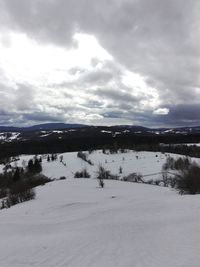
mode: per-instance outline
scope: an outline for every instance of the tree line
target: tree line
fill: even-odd
[[[196,134],[192,135],[171,135],[167,136],[143,135],[131,134],[133,135],[111,137],[113,136],[106,136],[74,137],[62,140],[61,139],[43,140],[16,141],[9,143],[0,144],[0,162],[7,157],[16,156],[22,154],[39,154],[58,153],[90,150],[101,149],[105,147],[111,150],[116,150],[116,148],[141,150],[152,151],[168,152],[181,154],[186,155],[193,157],[200,157],[200,147],[192,146],[178,145],[180,146],[173,146],[173,144],[194,143],[200,142],[200,135]],[[171,144],[168,146],[163,146],[159,143]]]

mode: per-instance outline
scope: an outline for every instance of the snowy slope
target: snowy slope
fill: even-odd
[[[63,156],[63,161],[66,165],[65,167],[59,160],[59,155],[58,156],[58,160],[53,162],[47,162],[47,156],[43,154],[43,160],[42,164],[43,168],[43,173],[49,177],[54,178],[58,178],[62,176],[66,176],[68,178],[73,178],[76,171],[80,171],[85,167],[92,177],[96,177],[97,170],[99,165],[103,166],[113,174],[122,177],[134,172],[139,173],[146,175],[153,174],[144,178],[144,180],[154,179],[158,179],[162,178],[162,174],[154,174],[162,171],[162,167],[165,162],[167,157],[170,156],[174,158],[183,157],[179,155],[166,153],[165,154],[158,152],[142,152],[128,151],[127,153],[109,154],[103,154],[101,150],[97,150],[87,157],[93,162],[93,166],[89,165],[88,163],[77,157],[77,152],[73,152],[60,154]],[[28,160],[34,157],[34,155],[23,155],[25,156],[20,156],[20,160],[12,163],[13,167],[16,164],[21,167],[24,160],[27,165]],[[200,159],[193,158],[190,160],[200,163]],[[119,174],[119,169],[120,165],[122,168],[122,174]],[[0,165],[0,172],[3,168],[3,165]]]
[[[116,267],[199,267],[200,257],[200,237],[199,233],[200,211],[199,196],[180,196],[175,192],[166,188],[155,186],[115,181],[107,181],[104,189],[98,188],[96,179],[69,179],[61,181],[55,181],[44,186],[37,188],[37,199],[0,211],[0,267],[7,267]]]

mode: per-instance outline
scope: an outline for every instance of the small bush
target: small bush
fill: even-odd
[[[181,158],[181,157],[177,159],[174,163],[174,168],[177,170],[188,170],[189,166],[190,168],[191,163],[188,158]]]
[[[32,188],[37,186],[46,184],[47,183],[52,181],[51,179],[41,174],[35,175],[26,174],[25,178],[24,178],[27,184]]]
[[[16,194],[12,193],[9,194],[6,201],[6,206],[9,207],[17,204],[20,203],[30,200],[34,199],[35,197],[35,193],[34,189],[27,189],[24,191],[20,192]]]
[[[104,188],[104,180],[103,179],[99,179],[99,186],[102,188]]]
[[[165,171],[169,169],[174,169],[174,164],[175,160],[171,157],[167,157],[166,162],[163,166],[164,167],[162,167],[164,171],[165,169]]]
[[[138,182],[143,183],[142,176],[141,174],[137,173],[132,173],[127,176],[123,177],[123,181],[134,182],[140,183]]]
[[[75,172],[74,177],[75,178],[90,178],[90,174],[88,173],[87,169],[83,169],[83,170]]]
[[[97,179],[110,179],[111,175],[110,171],[106,170],[103,166],[100,165],[97,172]]]
[[[191,164],[190,160],[186,157],[180,157],[177,159],[176,160],[171,157],[168,157],[165,164],[162,166],[164,167],[162,167],[164,171],[169,170],[167,169],[176,170],[187,170]]]
[[[58,179],[61,180],[66,180],[66,177],[64,176],[62,176]]]
[[[119,168],[119,174],[122,174],[123,170],[121,166]]]
[[[25,201],[27,201],[35,198],[35,193],[34,189],[30,188],[28,184],[25,182],[19,181],[15,183],[10,187],[9,194],[8,194],[6,199],[3,204],[4,204],[4,207],[10,208],[9,207]]]

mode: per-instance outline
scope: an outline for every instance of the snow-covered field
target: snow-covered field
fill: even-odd
[[[159,173],[162,172],[162,167],[165,162],[167,157],[170,156],[174,158],[183,157],[179,155],[166,153],[165,154],[158,152],[142,152],[128,151],[127,153],[109,154],[103,154],[102,150],[98,150],[88,155],[88,159],[90,159],[94,165],[91,165],[81,159],[77,157],[77,152],[64,153],[59,155],[57,161],[53,161],[47,162],[47,156],[44,155],[42,165],[43,169],[43,173],[47,176],[53,178],[59,178],[62,176],[69,178],[73,178],[76,171],[80,171],[85,167],[92,177],[96,177],[96,175],[99,165],[102,165],[105,169],[110,170],[112,174],[122,177],[134,172],[150,176],[144,177],[144,180],[154,179],[158,179],[162,178],[162,174]],[[18,161],[12,163],[13,166],[23,166],[23,160],[26,165],[28,160],[34,157],[34,155],[24,155],[20,157]],[[64,156],[63,157],[63,161],[66,165],[62,164],[59,160],[60,155]],[[200,164],[200,159],[193,158],[190,160],[194,160]],[[4,166],[0,164],[0,172],[2,172]],[[122,172],[120,175],[119,171],[120,165],[122,168]]]
[[[0,210],[0,267],[129,267],[199,267],[200,259],[200,203],[198,195],[180,195],[175,191],[169,188],[143,184],[106,180],[104,189],[98,187],[97,179],[73,179],[74,172],[86,166],[93,178],[100,163],[114,174],[119,172],[119,166],[123,167],[123,176],[135,171],[144,174],[160,172],[167,155],[151,152],[130,152],[122,154],[105,155],[100,151],[96,151],[89,155],[89,159],[93,162],[94,166],[90,165],[77,157],[77,153],[62,153],[65,166],[58,160],[54,162],[47,162],[46,158],[43,159],[43,173],[53,178],[58,178],[63,175],[68,178],[64,180],[57,180],[36,188],[36,199],[16,205],[8,209]],[[21,156],[16,165],[20,166],[24,160],[27,161],[34,156]]]
[[[96,179],[71,179],[60,181],[55,181],[44,186],[37,188],[37,199],[17,205],[11,208],[0,211],[0,267],[7,267],[85,267],[158,267],[199,267],[200,259],[200,236],[199,232],[200,214],[200,207],[199,196],[181,196],[167,188],[142,184],[129,183],[117,181],[107,181],[104,189],[98,188]]]

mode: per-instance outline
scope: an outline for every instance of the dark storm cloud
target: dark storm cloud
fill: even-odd
[[[181,105],[170,107],[170,112],[169,114],[172,119],[179,119],[184,120],[182,119],[188,120],[192,120],[194,118],[194,114],[198,114],[198,118],[200,119],[200,104],[193,105],[189,105],[185,104],[186,105]]]
[[[176,125],[187,125],[185,124],[195,125],[199,124],[200,118],[200,104],[198,103],[199,104],[194,104],[192,105],[188,104],[184,104],[170,107],[170,111],[167,117],[168,117],[168,121],[172,124],[173,123]]]
[[[39,42],[50,43],[64,47],[74,46],[77,44],[72,41],[73,34],[77,31],[95,35],[103,47],[113,56],[115,61],[131,71],[136,72],[145,77],[148,84],[156,88],[160,99],[160,107],[169,108],[169,115],[156,115],[148,111],[136,113],[127,108],[126,118],[137,120],[142,124],[152,122],[159,124],[200,123],[198,103],[200,104],[200,80],[199,76],[200,70],[200,51],[199,47],[200,39],[199,15],[200,11],[200,2],[196,0],[169,0],[165,1],[155,0],[104,0],[100,1],[86,0],[37,0],[33,1],[29,0],[3,0],[0,4],[0,16],[1,28],[24,32]],[[127,91],[123,93],[119,82],[117,88],[108,88],[107,83],[115,77],[119,75],[111,66],[109,70],[88,73],[83,70],[73,69],[74,73],[81,72],[81,78],[72,87],[76,88],[82,83],[84,88],[96,84],[103,87],[98,90],[90,92],[99,98],[103,97],[113,101],[119,111],[111,110],[109,114],[118,114],[119,118],[125,116],[125,108],[120,110],[120,105],[139,102],[141,99],[134,97]]]
[[[145,119],[148,125],[159,125],[162,127],[166,127],[164,126],[168,125],[172,127],[181,126],[191,125],[189,126],[197,126],[199,125],[200,117],[200,105],[198,104],[183,104],[179,105],[173,106],[168,106],[169,110],[169,113],[165,115],[153,114],[153,117],[148,114],[146,114]]]

